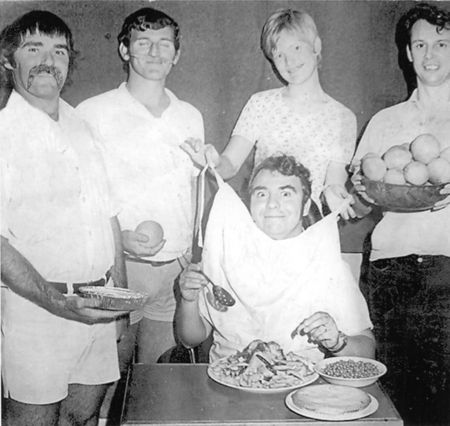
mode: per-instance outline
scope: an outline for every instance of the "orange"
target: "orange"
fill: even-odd
[[[361,168],[364,175],[369,179],[374,181],[378,181],[382,180],[385,174],[387,169],[385,164],[383,160],[380,156],[374,154],[364,156],[361,162]]]
[[[402,146],[396,145],[388,149],[383,155],[383,159],[388,169],[403,169],[412,159],[412,154]]]
[[[450,182],[450,163],[443,158],[438,158],[431,161],[427,166],[428,171],[429,175],[429,181],[434,184],[439,184],[446,183]]]
[[[450,162],[450,147],[446,147],[448,148],[443,149],[440,154],[440,158],[442,158]]]
[[[384,181],[385,183],[401,185],[407,184],[402,170],[393,168],[388,170],[387,171],[384,177]]]
[[[422,185],[426,183],[429,177],[428,170],[426,165],[418,161],[413,161],[405,167],[403,171],[404,175],[406,181],[414,185]]]
[[[421,134],[412,141],[410,147],[411,152],[414,160],[422,162],[423,164],[427,164],[431,161],[439,156],[440,152],[440,144],[438,140],[431,134]]]
[[[146,235],[150,238],[148,242],[152,248],[153,247],[160,243],[163,239],[164,235],[163,229],[159,223],[151,220],[149,220],[140,223],[134,232],[141,233]]]

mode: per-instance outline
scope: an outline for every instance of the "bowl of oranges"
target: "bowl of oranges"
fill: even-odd
[[[445,185],[450,182],[450,147],[442,149],[438,140],[432,134],[421,134],[410,143],[392,146],[382,155],[371,153],[366,154],[361,161],[362,180],[367,196],[372,199],[375,204],[387,210],[405,212],[423,211],[432,208],[435,203],[444,199],[448,195],[440,193]]]

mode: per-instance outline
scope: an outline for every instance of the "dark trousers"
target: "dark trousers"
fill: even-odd
[[[377,343],[377,358],[388,366],[388,371],[382,382],[405,421],[405,425],[450,425],[450,258],[443,256],[423,256],[411,255],[404,257],[378,260],[369,263],[367,274],[361,281],[361,289],[368,303]]]

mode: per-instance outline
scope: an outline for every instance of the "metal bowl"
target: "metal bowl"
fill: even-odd
[[[403,212],[425,211],[431,209],[435,203],[445,198],[447,194],[440,194],[440,190],[447,184],[435,185],[425,185],[421,186],[411,185],[398,185],[386,183],[379,181],[372,181],[364,177],[361,182],[365,186],[367,195],[375,201],[373,203],[387,210]]]
[[[362,387],[370,385],[374,383],[387,372],[387,367],[381,362],[368,358],[352,356],[343,356],[339,357],[334,357],[325,359],[316,364],[315,371],[324,379],[331,384],[358,387]],[[354,366],[365,366],[377,372],[363,377],[345,377],[350,371],[354,371]],[[325,372],[326,367],[333,367],[337,370],[337,366],[342,367],[347,365],[347,368],[343,370],[339,368],[340,373],[336,373],[332,375]],[[360,371],[362,369],[360,368],[355,371]]]

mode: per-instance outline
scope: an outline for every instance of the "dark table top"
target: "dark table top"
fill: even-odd
[[[207,364],[134,364],[128,380],[121,425],[138,425],[190,426],[209,425],[250,426],[273,425],[282,426],[303,425],[329,425],[330,422],[315,420],[298,415],[287,408],[284,401],[288,392],[266,394],[237,390],[214,382],[207,374]],[[381,387],[377,384],[362,388],[376,398],[380,404],[378,410],[370,416],[358,420],[333,422],[332,425],[366,426],[380,425],[389,426],[402,426],[403,422],[392,403]]]

